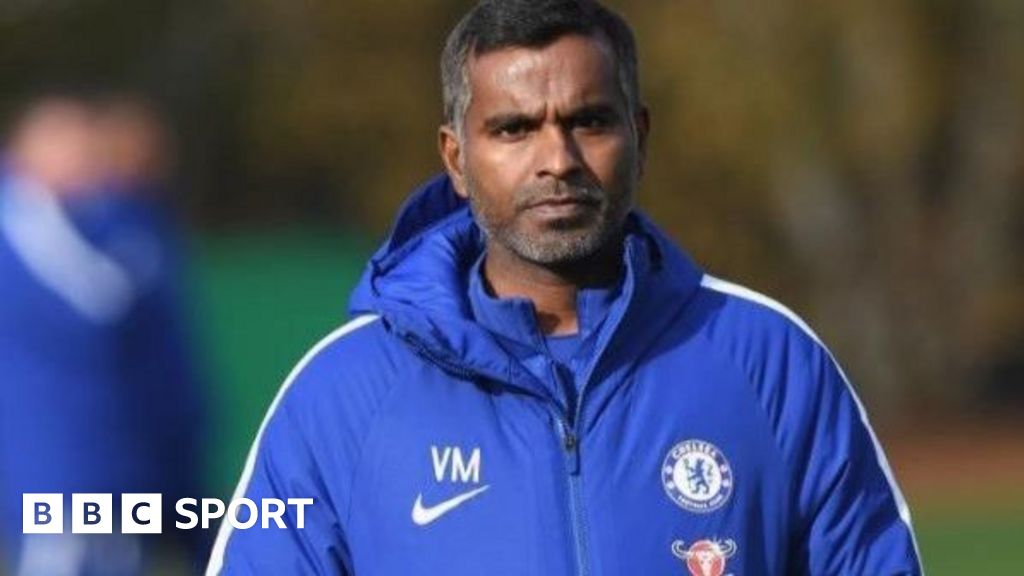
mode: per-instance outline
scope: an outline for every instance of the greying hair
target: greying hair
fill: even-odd
[[[461,139],[464,135],[464,118],[471,99],[468,64],[471,55],[478,56],[507,47],[544,47],[566,35],[602,36],[614,51],[620,88],[631,113],[640,108],[638,71],[635,40],[629,25],[617,14],[593,0],[482,0],[462,18],[448,36],[441,58],[441,74],[445,123],[453,129]]]

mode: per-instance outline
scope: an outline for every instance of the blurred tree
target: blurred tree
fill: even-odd
[[[861,0],[846,2],[715,0],[614,1],[637,30],[642,81],[655,120],[649,168],[639,201],[710,270],[780,296],[821,329],[873,405],[897,406],[911,396],[952,406],[973,398],[988,367],[1019,357],[1024,339],[1024,269],[1022,259],[1024,205],[1024,5],[1020,0]],[[191,194],[190,209],[208,228],[298,221],[343,224],[380,233],[407,190],[439,167],[433,142],[441,115],[437,59],[446,33],[471,2],[459,0],[197,2],[148,0],[127,5],[110,0],[62,0],[58,2],[4,2],[0,8],[0,81],[5,88],[27,86],[54,73],[140,83],[166,100],[177,120],[184,148],[182,181]],[[0,105],[9,109],[19,90],[4,90]]]

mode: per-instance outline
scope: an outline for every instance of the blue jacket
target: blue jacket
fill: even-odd
[[[45,193],[32,191],[33,184],[0,167],[0,459],[0,536],[10,562],[21,542],[23,493],[63,493],[68,507],[72,493],[161,492],[169,500],[199,491],[200,453],[204,407],[194,357],[188,345],[185,312],[181,309],[180,262],[176,231],[159,207],[131,193],[98,193],[61,203]]]
[[[288,528],[234,530],[223,524],[209,567],[210,574],[501,575],[590,575],[921,574],[908,511],[858,400],[830,353],[796,316],[768,298],[704,274],[642,215],[631,214],[624,252],[625,272],[621,292],[598,327],[583,335],[586,361],[571,364],[571,384],[554,369],[539,332],[524,340],[506,327],[474,318],[467,294],[467,273],[483,250],[482,234],[443,176],[420,188],[403,207],[391,237],[373,257],[351,300],[352,320],[317,344],[287,378],[258,433],[235,498],[314,498],[298,530],[293,506],[284,517]]]

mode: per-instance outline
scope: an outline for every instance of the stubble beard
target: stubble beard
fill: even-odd
[[[580,264],[595,256],[611,243],[620,239],[625,218],[631,206],[632,194],[610,195],[598,185],[589,183],[578,185],[559,183],[557,191],[554,186],[528,187],[517,190],[513,203],[514,210],[512,219],[504,221],[496,215],[489,204],[479,196],[477,181],[468,169],[465,173],[468,198],[476,221],[489,241],[498,244],[524,261],[549,268],[562,268]],[[535,233],[524,230],[518,225],[518,218],[525,207],[541,198],[549,198],[557,194],[596,203],[596,215],[586,217],[591,221],[584,224],[570,219],[552,222],[545,230]]]

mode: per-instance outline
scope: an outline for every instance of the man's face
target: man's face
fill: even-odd
[[[90,190],[99,176],[97,172],[98,156],[95,117],[88,107],[76,101],[54,98],[37,103],[18,128],[12,141],[11,158],[18,170],[56,193],[63,194],[75,194]]]
[[[632,202],[643,159],[642,148],[647,129],[646,112],[634,116],[619,85],[614,54],[602,39],[569,34],[542,48],[514,47],[491,52],[472,59],[468,65],[471,97],[462,136],[443,128],[441,137],[442,153],[459,194],[469,198],[477,221],[492,241],[528,262],[549,266],[558,266],[584,260],[618,237]]]

